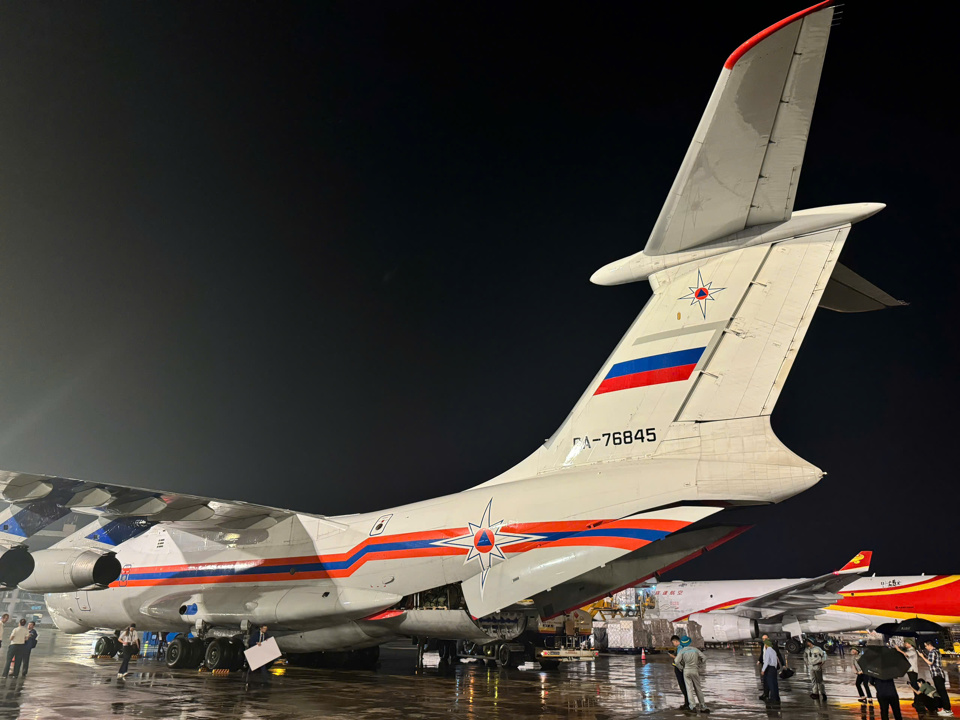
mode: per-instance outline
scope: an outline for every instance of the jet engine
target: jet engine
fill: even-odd
[[[15,587],[29,576],[34,571],[35,563],[34,557],[30,553],[25,546],[18,546],[10,547],[0,546],[0,586],[11,588]]]
[[[29,577],[19,583],[19,587],[26,591],[38,593],[54,593],[103,589],[119,578],[122,570],[121,564],[113,552],[103,553],[97,550],[78,548],[53,548],[32,553],[35,567]]]
[[[702,637],[705,642],[732,642],[749,640],[759,637],[757,625],[754,620],[731,613],[708,612],[710,613],[695,613],[689,616],[689,620],[700,624]]]

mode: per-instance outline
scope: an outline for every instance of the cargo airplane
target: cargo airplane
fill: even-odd
[[[802,635],[824,635],[862,630],[874,630],[882,624],[917,617],[948,625],[960,625],[960,575],[867,577],[872,553],[864,550],[838,571],[807,579],[772,579],[766,580],[670,582],[656,584],[650,591],[653,604],[646,612],[648,618],[698,622],[705,642],[734,642],[758,638],[763,634],[786,639],[787,650],[800,653]]]
[[[834,9],[824,1],[782,21],[742,44],[726,61],[644,250],[601,267],[590,280],[605,286],[648,280],[654,293],[557,431],[526,459],[490,481],[448,496],[362,514],[335,517],[233,501],[16,472],[0,473],[0,493],[11,505],[2,526],[5,551],[0,558],[0,582],[45,594],[48,610],[59,628],[72,634],[136,623],[140,630],[182,630],[167,654],[171,666],[206,664],[213,668],[236,665],[240,637],[249,624],[269,624],[281,649],[290,655],[348,651],[370,658],[382,642],[403,636],[495,646],[497,660],[506,666],[531,655],[522,641],[531,613],[547,619],[678,564],[733,537],[741,529],[716,520],[723,507],[780,502],[818,483],[824,472],[786,448],[771,430],[770,417],[817,308],[862,312],[898,302],[837,262],[852,225],[882,210],[882,203],[859,203],[794,211],[794,204]],[[28,551],[30,531],[70,511],[90,514],[90,523],[49,549]]]

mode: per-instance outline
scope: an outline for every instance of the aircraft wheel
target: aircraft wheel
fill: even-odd
[[[517,654],[512,652],[506,644],[501,644],[497,651],[497,665],[502,668],[515,669],[519,664]]]
[[[236,671],[242,669],[245,663],[244,646],[242,639],[237,637],[234,637],[229,640],[230,649],[232,658],[231,670]]]
[[[118,645],[115,638],[111,636],[101,636],[98,640],[95,647],[95,654],[98,656],[115,656],[118,651]]]
[[[189,650],[189,659],[185,665],[186,667],[199,668],[204,662],[206,646],[203,640],[196,638],[187,638]]]
[[[214,638],[207,646],[204,659],[204,663],[209,670],[226,669],[231,668],[233,661],[233,654],[229,639],[221,638]]]
[[[795,638],[789,638],[785,644],[785,648],[789,654],[800,654],[803,648],[802,644],[800,640]]]
[[[185,668],[191,666],[193,651],[187,638],[180,636],[176,636],[168,645],[166,651],[166,663],[169,668]]]

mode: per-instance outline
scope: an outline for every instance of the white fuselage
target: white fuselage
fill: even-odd
[[[959,576],[920,576],[862,577],[843,588],[838,600],[821,608],[803,609],[795,614],[804,633],[826,633],[873,629],[881,624],[911,617],[924,617],[939,623],[960,624],[960,597],[957,593]],[[648,617],[673,621],[683,620],[697,613],[738,614],[737,606],[744,602],[798,583],[799,579],[770,579],[733,581],[682,581],[658,583],[652,592],[653,606],[647,612]],[[780,621],[759,619],[761,631],[780,632]]]

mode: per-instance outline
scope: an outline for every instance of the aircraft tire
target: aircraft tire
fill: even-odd
[[[235,658],[233,648],[229,639],[225,638],[215,638],[207,645],[204,657],[204,663],[209,670],[227,669],[231,669]]]
[[[791,638],[786,641],[785,646],[786,651],[791,654],[796,655],[801,653],[803,649],[802,643],[797,638]]]
[[[518,654],[514,653],[510,650],[509,646],[505,644],[501,644],[497,650],[496,660],[499,667],[509,669],[514,669],[519,665],[518,658]]]
[[[168,644],[166,652],[166,663],[169,668],[187,668],[192,666],[192,662],[193,650],[187,638],[179,634]]]
[[[116,655],[118,651],[118,645],[115,638],[111,636],[101,636],[97,641],[95,648],[95,654],[98,656],[108,656],[112,657]]]
[[[245,660],[243,639],[238,637],[232,637],[229,641],[232,657],[232,662],[229,668],[234,672],[243,668]]]
[[[203,664],[206,647],[202,639],[194,637],[187,640],[188,645],[190,650],[189,657],[186,667],[194,668],[198,668]]]

